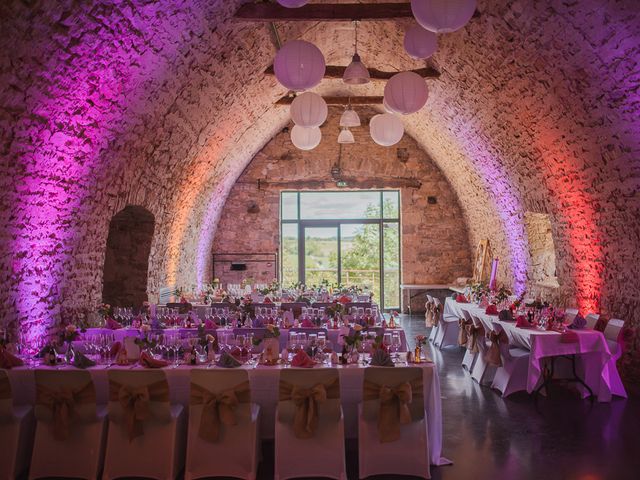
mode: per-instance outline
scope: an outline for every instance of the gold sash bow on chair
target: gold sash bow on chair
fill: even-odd
[[[441,319],[441,312],[442,308],[441,305],[434,305],[432,314],[433,316],[432,322],[435,325],[439,323]]]
[[[472,326],[472,322],[463,319],[459,319],[459,323],[458,344],[460,346],[466,346],[468,343],[468,332],[467,327],[470,323]]]
[[[503,329],[499,333],[494,331],[487,333],[487,337],[491,342],[491,344],[485,355],[485,361],[490,365],[497,367],[502,367],[502,362],[500,352],[500,343],[508,343],[508,338]]]
[[[478,353],[478,338],[484,337],[484,329],[481,327],[477,327],[472,323],[474,322],[470,322],[465,325],[465,327],[467,334],[467,340],[466,347],[470,352],[474,353]]]
[[[143,423],[151,417],[150,402],[168,402],[169,398],[169,392],[166,380],[162,380],[149,385],[136,387],[129,385],[122,385],[112,380],[110,383],[110,401],[119,403],[123,411],[124,420],[123,424],[127,431],[130,441],[139,436],[144,434]]]
[[[336,379],[327,385],[320,383],[310,388],[303,388],[296,385],[291,385],[286,382],[280,381],[280,400],[283,401],[291,400],[294,404],[296,409],[294,414],[293,427],[294,433],[297,438],[304,439],[308,439],[313,437],[318,425],[318,405],[324,403],[328,399],[334,399],[340,396],[338,379]]]
[[[51,389],[40,384],[37,385],[36,400],[36,405],[41,405],[49,409],[52,415],[52,422],[51,427],[54,438],[61,441],[68,439],[70,432],[70,425],[75,415],[75,408],[77,404],[88,404],[96,402],[95,390],[92,382],[90,382],[78,389],[74,389],[63,387],[57,390]]]
[[[364,380],[363,401],[379,399],[380,403],[378,418],[378,432],[381,443],[385,443],[397,441],[400,437],[400,426],[408,424],[412,422],[412,418],[409,406],[412,402],[414,398],[422,397],[423,392],[422,381],[423,380],[419,379],[412,382],[404,382],[394,387],[390,387],[386,385],[381,385],[368,381]]]
[[[213,393],[201,386],[194,383],[191,384],[191,390],[190,405],[203,405],[198,435],[203,439],[210,442],[218,442],[220,435],[220,424],[228,426],[236,425],[237,421],[235,413],[236,406],[240,403],[248,403],[250,400],[250,389],[249,382],[246,381],[230,389],[221,392],[217,394]]]
[[[433,302],[426,302],[425,307],[426,307],[425,318],[425,323],[427,327],[432,327],[435,325],[433,312],[434,306]]]

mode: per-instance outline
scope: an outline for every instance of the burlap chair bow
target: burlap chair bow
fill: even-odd
[[[425,307],[426,307],[425,318],[425,325],[428,327],[433,327],[436,323],[434,319],[433,311],[435,306],[433,302],[426,302]]]
[[[214,393],[195,383],[191,383],[191,388],[190,405],[202,405],[202,411],[198,434],[200,438],[210,442],[217,442],[220,437],[221,425],[232,426],[237,424],[235,409],[239,403],[248,403],[250,400],[250,389],[249,382],[247,381],[219,393]]]
[[[364,380],[363,401],[379,399],[380,404],[377,423],[380,442],[385,443],[397,441],[400,437],[400,426],[413,422],[409,406],[415,398],[422,397],[422,380],[415,380],[411,382],[405,382],[393,387],[386,385],[381,385]]]
[[[458,346],[466,346],[468,342],[468,330],[467,328],[470,323],[472,326],[472,322],[463,319],[459,319]]]
[[[485,356],[485,360],[489,365],[497,367],[502,367],[502,361],[500,353],[500,344],[508,343],[508,338],[504,330],[499,331],[501,332],[491,331],[487,333],[486,338],[490,340],[491,344],[487,350]]]
[[[51,428],[53,436],[57,440],[63,441],[69,438],[70,432],[70,426],[76,414],[76,405],[81,404],[88,404],[96,402],[95,390],[92,382],[88,382],[85,386],[75,389],[64,387],[57,389],[51,389],[40,384],[37,385],[36,400],[36,405],[40,405],[45,407],[51,411],[52,419]]]
[[[327,399],[335,399],[340,397],[339,386],[339,381],[336,379],[327,384],[320,383],[309,388],[305,388],[282,381],[280,381],[280,401],[292,401],[295,407],[293,426],[294,433],[297,438],[304,439],[308,439],[313,437],[318,425],[318,409],[319,405],[325,403]]]
[[[484,338],[484,330],[482,326],[476,326],[471,322],[464,325],[467,333],[467,339],[466,348],[472,353],[476,353],[479,351],[478,344],[478,338]]]
[[[439,323],[441,319],[442,307],[441,305],[434,305],[432,313],[433,317],[432,321],[434,325]]]
[[[130,441],[144,434],[144,422],[151,417],[150,402],[169,402],[169,390],[166,380],[162,380],[149,385],[140,386],[124,385],[111,380],[109,389],[110,393],[110,401],[119,403],[122,409],[124,421],[123,425],[127,432]]]

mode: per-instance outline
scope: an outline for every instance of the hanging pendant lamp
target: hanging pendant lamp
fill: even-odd
[[[347,128],[342,128],[342,129],[338,137],[338,143],[341,144],[351,144],[355,143],[355,139],[353,133]]]
[[[357,50],[357,35],[358,21],[355,22],[355,52],[349,65],[346,69],[343,75],[343,79],[344,83],[352,85],[361,84],[365,84],[370,82],[370,75],[367,68],[362,62]]]

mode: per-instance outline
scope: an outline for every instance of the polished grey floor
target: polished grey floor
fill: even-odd
[[[548,398],[541,398],[538,412],[528,394],[515,394],[504,400],[490,388],[478,386],[461,367],[463,351],[454,347],[441,350],[431,348],[430,355],[438,366],[441,384],[444,424],[444,455],[454,462],[451,466],[432,468],[432,479],[509,480],[531,479],[554,480],[636,480],[640,478],[640,401],[636,399],[627,400],[616,398],[611,403],[591,405],[589,401],[580,399],[566,384],[551,388]],[[424,317],[405,317],[404,324],[411,345],[415,335],[429,333],[424,325]],[[273,474],[272,456],[273,446],[267,443],[264,447],[264,457],[259,474],[260,479],[271,479]],[[347,446],[347,459],[349,479],[357,479],[357,444],[349,442]],[[388,476],[375,478],[399,479],[410,477]]]

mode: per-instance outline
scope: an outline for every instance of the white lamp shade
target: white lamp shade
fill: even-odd
[[[402,72],[393,76],[387,83],[384,90],[384,99],[388,107],[394,112],[402,114],[409,114],[417,112],[425,105],[428,98],[428,91],[426,81],[419,74],[412,72]]]
[[[418,23],[426,29],[436,33],[444,33],[453,32],[465,26],[474,14],[476,7],[477,0],[411,0],[411,6],[413,14]]]
[[[324,123],[327,118],[328,112],[328,108],[324,99],[318,94],[311,92],[306,92],[297,96],[293,101],[290,108],[290,114],[293,121],[296,125],[307,128],[318,127]]]
[[[277,79],[282,85],[291,90],[296,91],[303,91],[312,88],[320,83],[325,73],[325,60],[321,51],[314,44],[301,40],[294,40],[286,43],[277,53],[274,62],[274,72]]]
[[[374,142],[382,146],[391,146],[399,142],[402,138],[404,133],[404,129],[402,121],[395,115],[388,113],[384,114],[380,114],[373,117],[370,122],[370,134]]]
[[[307,4],[309,0],[277,0],[278,3],[283,6],[287,8],[298,8]]]
[[[361,123],[360,119],[357,113],[351,108],[347,108],[341,116],[340,121],[340,127],[360,127]]]
[[[419,25],[415,25],[406,31],[404,38],[404,47],[409,56],[415,59],[426,59],[432,56],[436,52],[438,44],[437,35],[433,32],[425,29]]]
[[[367,68],[361,61],[360,57],[357,53],[352,56],[352,61],[347,67],[343,75],[343,79],[344,83],[349,84],[364,84],[369,83],[370,79],[370,75]]]
[[[351,144],[355,143],[355,139],[352,132],[348,129],[347,128],[343,128],[340,133],[338,137],[338,143],[341,144]]]
[[[294,126],[291,131],[291,141],[298,149],[306,151],[311,150],[318,146],[321,140],[322,135],[319,127],[306,128],[295,125]]]

